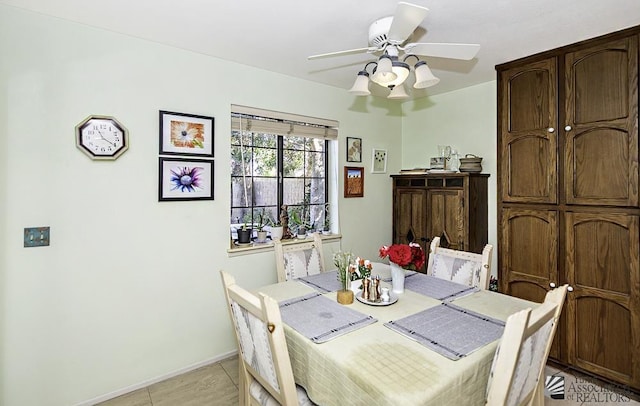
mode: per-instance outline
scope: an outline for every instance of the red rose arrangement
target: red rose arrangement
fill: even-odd
[[[389,257],[390,261],[395,263],[405,269],[414,270],[414,271],[419,269],[425,264],[425,255],[420,245],[416,243],[407,244],[394,244],[390,246],[382,246],[379,251],[380,258],[384,258]]]

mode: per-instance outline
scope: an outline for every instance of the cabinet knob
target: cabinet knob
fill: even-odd
[[[552,282],[550,283],[549,284],[550,288],[555,288],[556,286],[556,284]]]
[[[572,286],[568,286],[567,290],[570,292],[573,292],[574,288]]]
[[[546,130],[550,133],[552,133],[556,130],[552,127],[550,127]]]
[[[565,127],[565,131],[571,131],[572,129],[573,128],[569,125],[568,125],[566,126]]]

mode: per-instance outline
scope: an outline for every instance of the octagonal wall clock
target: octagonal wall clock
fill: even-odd
[[[128,130],[115,118],[111,116],[91,115],[85,119],[76,126],[76,146],[93,160],[115,160],[125,152],[129,146]]]

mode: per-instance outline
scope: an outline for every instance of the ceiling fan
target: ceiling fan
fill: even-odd
[[[432,74],[425,61],[421,61],[417,56],[426,56],[465,60],[474,59],[481,45],[475,44],[449,43],[420,43],[406,42],[427,15],[428,8],[404,2],[399,2],[394,16],[384,17],[373,22],[369,28],[369,46],[365,47],[309,56],[309,60],[361,53],[382,54],[377,62],[369,62],[363,70],[359,72],[355,83],[350,92],[360,95],[369,95],[368,84],[370,75],[367,69],[369,65],[374,65],[371,80],[382,86],[388,87],[392,90],[388,98],[399,99],[408,97],[403,86],[399,86],[408,78],[410,67],[406,60],[412,57],[417,59],[414,69],[416,76],[415,88],[425,88],[436,84],[440,81]],[[402,53],[403,59],[399,60]]]

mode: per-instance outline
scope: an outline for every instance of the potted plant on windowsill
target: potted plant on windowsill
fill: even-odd
[[[271,237],[271,239],[275,241],[277,240],[281,240],[283,236],[284,228],[282,224],[278,221],[271,221],[269,226]]]
[[[267,232],[264,228],[270,221],[270,219],[266,213],[264,207],[258,216],[256,228],[257,228],[257,237],[256,242],[262,243],[266,242],[267,236]]]
[[[302,219],[298,211],[293,209],[290,216],[290,221],[296,230],[298,240],[299,239],[306,239],[307,228],[306,224]]]
[[[240,229],[237,229],[237,233],[238,237],[237,242],[239,244],[247,244],[251,243],[251,241],[253,230],[251,227],[248,227],[246,222],[245,221]]]

